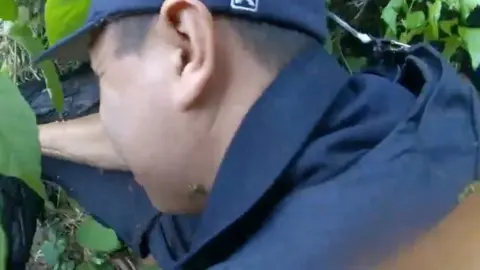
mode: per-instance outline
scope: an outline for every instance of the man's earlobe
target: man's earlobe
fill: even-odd
[[[183,40],[181,47],[182,51],[180,55],[181,59],[181,65],[179,68],[179,73],[181,86],[175,94],[174,100],[181,110],[188,110],[204,93],[205,87],[213,72],[214,60],[214,39],[213,18],[210,12],[200,0],[168,0],[164,2],[161,11],[161,17],[167,20]]]

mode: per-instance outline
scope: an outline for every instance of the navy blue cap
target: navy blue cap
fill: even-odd
[[[307,33],[322,42],[327,38],[328,34],[325,2],[322,0],[202,0],[206,6],[214,14],[220,14],[228,16],[234,16],[256,21],[264,22],[273,24]],[[164,0],[92,0],[87,21],[81,28],[52,46],[36,58],[33,62],[38,63],[45,60],[57,60],[62,61],[81,60],[88,60],[88,47],[90,44],[91,35],[92,31],[101,27],[107,23],[118,18],[127,16],[159,12]]]

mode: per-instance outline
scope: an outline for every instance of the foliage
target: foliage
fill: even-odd
[[[40,147],[38,139],[38,133],[35,116],[27,103],[20,94],[16,85],[4,74],[0,74],[0,152],[0,172],[4,175],[16,177],[24,181],[31,188],[44,198],[46,198],[46,193],[43,185],[40,179],[41,172],[40,163]]]
[[[66,195],[63,191],[59,190],[56,195],[57,201],[55,205],[51,202],[46,203],[47,211],[47,217],[44,226],[39,231],[38,238],[42,239],[38,247],[33,259],[36,266],[41,263],[45,264],[50,269],[76,269],[86,267],[93,269],[114,269],[110,255],[111,252],[118,252],[120,244],[114,233],[112,231],[101,226],[95,221],[91,217],[87,216],[78,204]],[[109,235],[107,239],[102,235],[106,233]],[[34,265],[33,269],[37,269]]]
[[[41,69],[37,66],[30,64],[30,55],[23,47],[10,38],[0,34],[0,70],[7,72],[14,81],[18,83],[23,83],[32,80],[42,80],[44,76]],[[22,22],[27,25],[35,38],[43,45],[47,45],[48,41],[45,35],[44,18],[44,5],[46,0],[14,0],[18,5],[17,20]],[[78,62],[73,62],[59,63],[55,61],[55,65],[60,75],[64,74],[76,69],[81,64]],[[2,23],[0,19],[0,29],[3,29]],[[0,12],[4,11],[2,5],[2,9]]]
[[[31,58],[38,56],[44,49],[42,42],[39,39],[35,38],[33,33],[28,24],[28,15],[24,13],[29,9],[24,8],[20,9],[15,6],[15,8],[9,8],[10,12],[5,12],[5,17],[0,17],[3,21],[2,25],[1,35],[5,36],[13,40],[27,51]],[[63,93],[58,75],[53,64],[50,60],[40,64],[40,67],[45,79],[46,85],[52,98],[54,107],[60,112],[63,110]],[[16,5],[11,0],[0,0],[0,6],[7,5],[7,6]],[[19,14],[23,14],[23,16],[18,16]],[[19,9],[23,12],[18,12]]]
[[[54,44],[66,36],[70,34],[82,26],[82,24],[86,21],[88,13],[88,8],[90,5],[90,0],[72,0],[68,1],[62,0],[50,0],[46,2],[45,13],[45,26],[49,44]],[[64,23],[59,24],[60,20]]]
[[[473,28],[471,15],[476,12],[477,24],[480,17],[480,0],[388,0],[383,7],[376,7],[370,10],[380,10],[376,22],[369,28],[378,35],[405,43],[427,42],[433,45],[448,59],[456,66],[466,63],[466,57],[469,57],[468,65],[475,71],[480,65],[480,28]],[[329,46],[331,52],[339,57],[348,70],[355,72],[365,64],[365,60],[349,54],[349,48],[340,42],[345,35],[339,28],[332,30],[332,39]],[[363,5],[368,5],[371,1],[363,1]],[[363,11],[366,7],[362,6],[359,12]],[[376,31],[382,23],[381,31]],[[370,18],[376,15],[369,14]]]
[[[16,3],[12,0],[6,0],[1,2],[2,9],[0,11],[0,18],[2,18],[4,20],[8,20],[12,21],[16,20],[18,16],[18,12]]]
[[[43,198],[47,199],[45,187],[40,178],[41,173],[40,162],[40,147],[38,139],[38,130],[34,113],[21,95],[17,86],[5,73],[0,73],[0,173],[9,176],[14,176],[23,181]],[[108,252],[113,252],[121,247],[120,243],[114,232],[99,224],[90,217],[83,219],[84,213],[78,213],[82,219],[72,225],[80,224],[79,230],[70,230],[70,232],[76,231],[75,243],[89,250],[90,256],[83,256],[77,267],[75,259],[64,258],[68,255],[68,251],[66,230],[58,230],[66,225],[62,219],[57,223],[50,223],[49,232],[39,249],[46,264],[57,269],[72,269],[76,267],[83,269],[113,266],[108,263]],[[45,49],[40,38],[36,37],[29,24],[30,18],[28,8],[18,5],[11,0],[0,0],[1,9],[0,13],[1,31],[2,36],[10,39],[20,46],[33,58],[39,55]],[[40,67],[55,108],[61,113],[63,107],[63,93],[57,71],[53,62],[44,60]],[[74,24],[58,24],[58,19],[54,27],[49,27],[49,32],[52,38],[58,38],[77,27],[81,22]],[[47,12],[51,16],[58,10],[68,10],[67,3],[74,3],[70,1],[50,1],[46,9],[55,10]],[[0,229],[0,252],[6,253],[4,231]],[[6,254],[0,254],[0,269],[4,268]],[[57,210],[50,201],[46,201],[47,208],[52,212]],[[72,18],[82,21],[82,17],[73,14]],[[55,16],[49,18],[54,20],[59,15]],[[78,10],[78,6],[72,9],[70,10]],[[88,3],[84,8],[88,7]]]
[[[105,228],[98,223],[92,218],[90,217],[83,220],[76,232],[76,238],[78,243],[83,246],[93,250],[105,252],[111,252],[116,250],[120,247],[120,243],[113,230]],[[102,239],[102,241],[98,241],[98,239]]]
[[[443,51],[444,56],[450,59],[455,52],[460,48],[466,49],[470,56],[473,68],[477,68],[480,64],[480,33],[478,29],[466,26],[467,20],[470,14],[480,3],[478,0],[451,1],[445,0],[421,1],[391,0],[383,10],[381,16],[387,27],[385,34],[388,37],[397,39],[402,42],[409,43],[416,37],[425,42],[433,42],[438,41],[445,44]]]
[[[34,37],[28,25],[20,21],[13,22],[11,21],[7,21],[3,23],[4,29],[3,34],[14,40],[26,50],[32,58],[33,57],[38,56],[44,49],[42,43]],[[54,65],[52,61],[45,61],[39,64],[40,67],[44,76],[45,82],[51,96],[54,106],[58,112],[63,112],[63,100],[64,98],[61,84]]]
[[[458,196],[458,199],[460,202],[465,200],[467,197],[474,193],[475,193],[479,192],[480,188],[480,182],[478,181],[476,181],[466,187],[462,193]]]

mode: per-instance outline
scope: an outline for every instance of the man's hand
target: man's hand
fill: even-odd
[[[377,270],[402,270],[419,269],[426,270],[449,269],[456,269],[469,270],[480,269],[480,256],[478,256],[478,251],[480,247],[480,235],[478,231],[480,227],[480,217],[478,214],[478,208],[480,205],[480,193],[473,193],[466,199],[435,228],[422,237],[410,247],[406,247],[400,252],[382,264]]]
[[[100,119],[98,114],[91,115],[64,122],[55,122],[42,125],[39,126],[39,134],[42,153],[47,156],[54,157],[62,159],[105,169],[128,170],[126,164],[114,149],[101,124]]]

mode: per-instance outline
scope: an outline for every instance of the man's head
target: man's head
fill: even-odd
[[[100,80],[101,96],[100,114],[104,125],[115,146],[134,174],[136,179],[146,190],[151,200],[163,212],[195,212],[201,210],[227,147],[246,113],[284,65],[299,51],[315,41],[306,34],[271,24],[251,21],[227,15],[213,15],[203,0],[168,0],[163,2],[159,13],[125,16],[111,21],[95,35],[89,51],[91,63]]]

